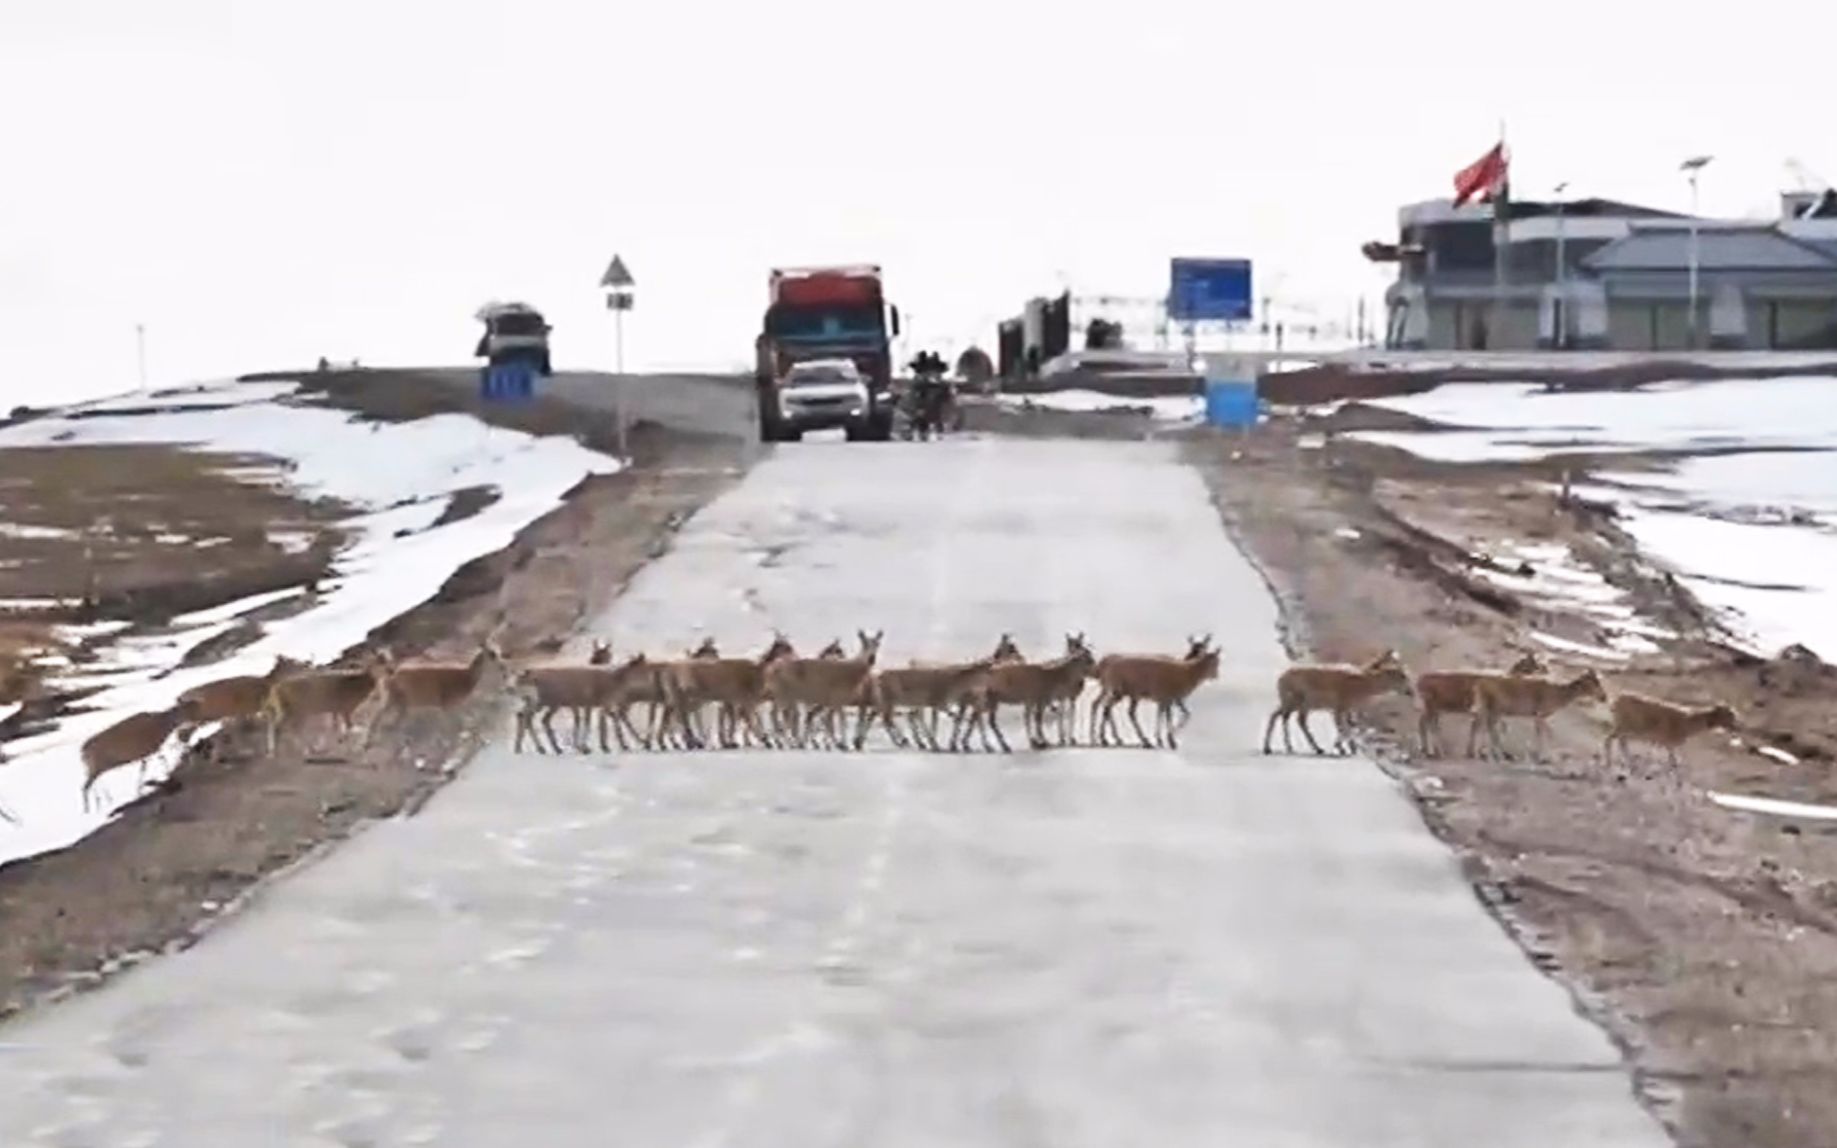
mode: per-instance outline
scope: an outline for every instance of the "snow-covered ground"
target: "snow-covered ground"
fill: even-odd
[[[507,546],[522,527],[557,506],[564,494],[586,476],[617,471],[619,462],[564,437],[538,437],[494,427],[462,414],[442,414],[405,423],[373,422],[298,395],[295,383],[228,384],[206,384],[179,394],[122,396],[69,409],[88,417],[51,416],[0,430],[0,448],[56,444],[168,443],[204,450],[271,456],[284,462],[268,477],[310,497],[333,497],[365,511],[344,524],[353,541],[335,558],[334,577],[320,583],[321,601],[298,615],[265,623],[263,637],[220,662],[193,668],[175,669],[186,650],[228,628],[247,612],[300,593],[281,590],[174,619],[169,633],[112,645],[100,663],[84,666],[80,679],[108,687],[86,702],[97,710],[63,720],[50,732],[6,743],[0,774],[0,804],[16,821],[0,825],[0,862],[67,846],[101,826],[136,793],[136,769],[128,766],[105,775],[92,787],[90,812],[82,808],[81,742],[130,712],[168,708],[187,688],[224,677],[266,673],[279,655],[323,664],[359,643],[372,629],[431,598],[460,565]],[[482,486],[497,488],[500,498],[470,517],[435,527],[455,491]],[[160,778],[167,766],[152,762],[146,777]],[[158,412],[111,414],[152,407]]]
[[[1156,420],[1187,421],[1199,419],[1204,411],[1203,397],[1196,395],[1126,397],[1079,389],[1068,389],[1027,395],[998,395],[997,400],[1001,405],[1020,410],[1034,409],[1075,412],[1146,409]]]
[[[1449,384],[1419,395],[1375,400],[1378,405],[1464,428],[1450,431],[1360,432],[1353,437],[1397,446],[1426,457],[1461,461],[1531,459],[1568,451],[1627,452],[1650,450],[1732,449],[1734,453],[1685,459],[1670,473],[1604,471],[1581,494],[1616,501],[1626,513],[1624,524],[1645,551],[1670,566],[1701,600],[1726,614],[1733,630],[1765,655],[1796,641],[1837,662],[1837,458],[1837,378],[1796,378],[1664,383],[1634,391],[1547,393],[1533,385]]]
[[[1526,563],[1533,573],[1522,575],[1476,567],[1472,573],[1548,611],[1574,614],[1585,618],[1603,638],[1604,645],[1583,643],[1539,630],[1531,630],[1530,637],[1547,651],[1567,657],[1581,656],[1611,664],[1627,661],[1632,655],[1656,653],[1660,648],[1652,638],[1673,638],[1677,635],[1640,618],[1624,593],[1578,560],[1566,544],[1521,542],[1508,545],[1490,556],[1504,564]]]

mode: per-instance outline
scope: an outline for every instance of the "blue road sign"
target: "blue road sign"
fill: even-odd
[[[1169,319],[1179,322],[1191,322],[1215,320],[1249,320],[1252,316],[1252,263],[1245,259],[1218,259],[1174,258],[1171,262],[1169,292],[1167,302]]]
[[[481,372],[481,400],[485,402],[517,402],[530,400],[533,396],[536,371],[533,363],[519,359],[485,366]]]

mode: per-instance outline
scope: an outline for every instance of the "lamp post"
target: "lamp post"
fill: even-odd
[[[1555,347],[1560,350],[1566,348],[1568,319],[1566,288],[1566,273],[1563,195],[1569,184],[1565,181],[1557,183],[1552,191],[1555,196],[1555,269],[1554,280],[1557,287],[1553,329]]]
[[[1699,243],[1698,188],[1699,172],[1714,159],[1709,155],[1698,155],[1686,159],[1680,165],[1680,170],[1686,173],[1691,193],[1691,210],[1689,222],[1688,285],[1688,317],[1689,346],[1692,351],[1698,349],[1699,339],[1698,307],[1699,285]]]

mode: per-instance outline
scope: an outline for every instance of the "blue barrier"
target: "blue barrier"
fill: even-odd
[[[1207,378],[1205,382],[1205,409],[1207,422],[1215,426],[1235,428],[1248,428],[1257,424],[1259,405],[1256,382]]]
[[[480,396],[483,402],[509,402],[528,401],[533,397],[536,372],[535,364],[525,360],[517,359],[487,366],[481,371]]]

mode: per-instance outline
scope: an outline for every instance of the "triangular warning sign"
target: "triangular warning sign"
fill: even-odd
[[[600,282],[600,286],[608,288],[628,288],[635,285],[634,281],[621,256],[615,254],[612,259]]]

